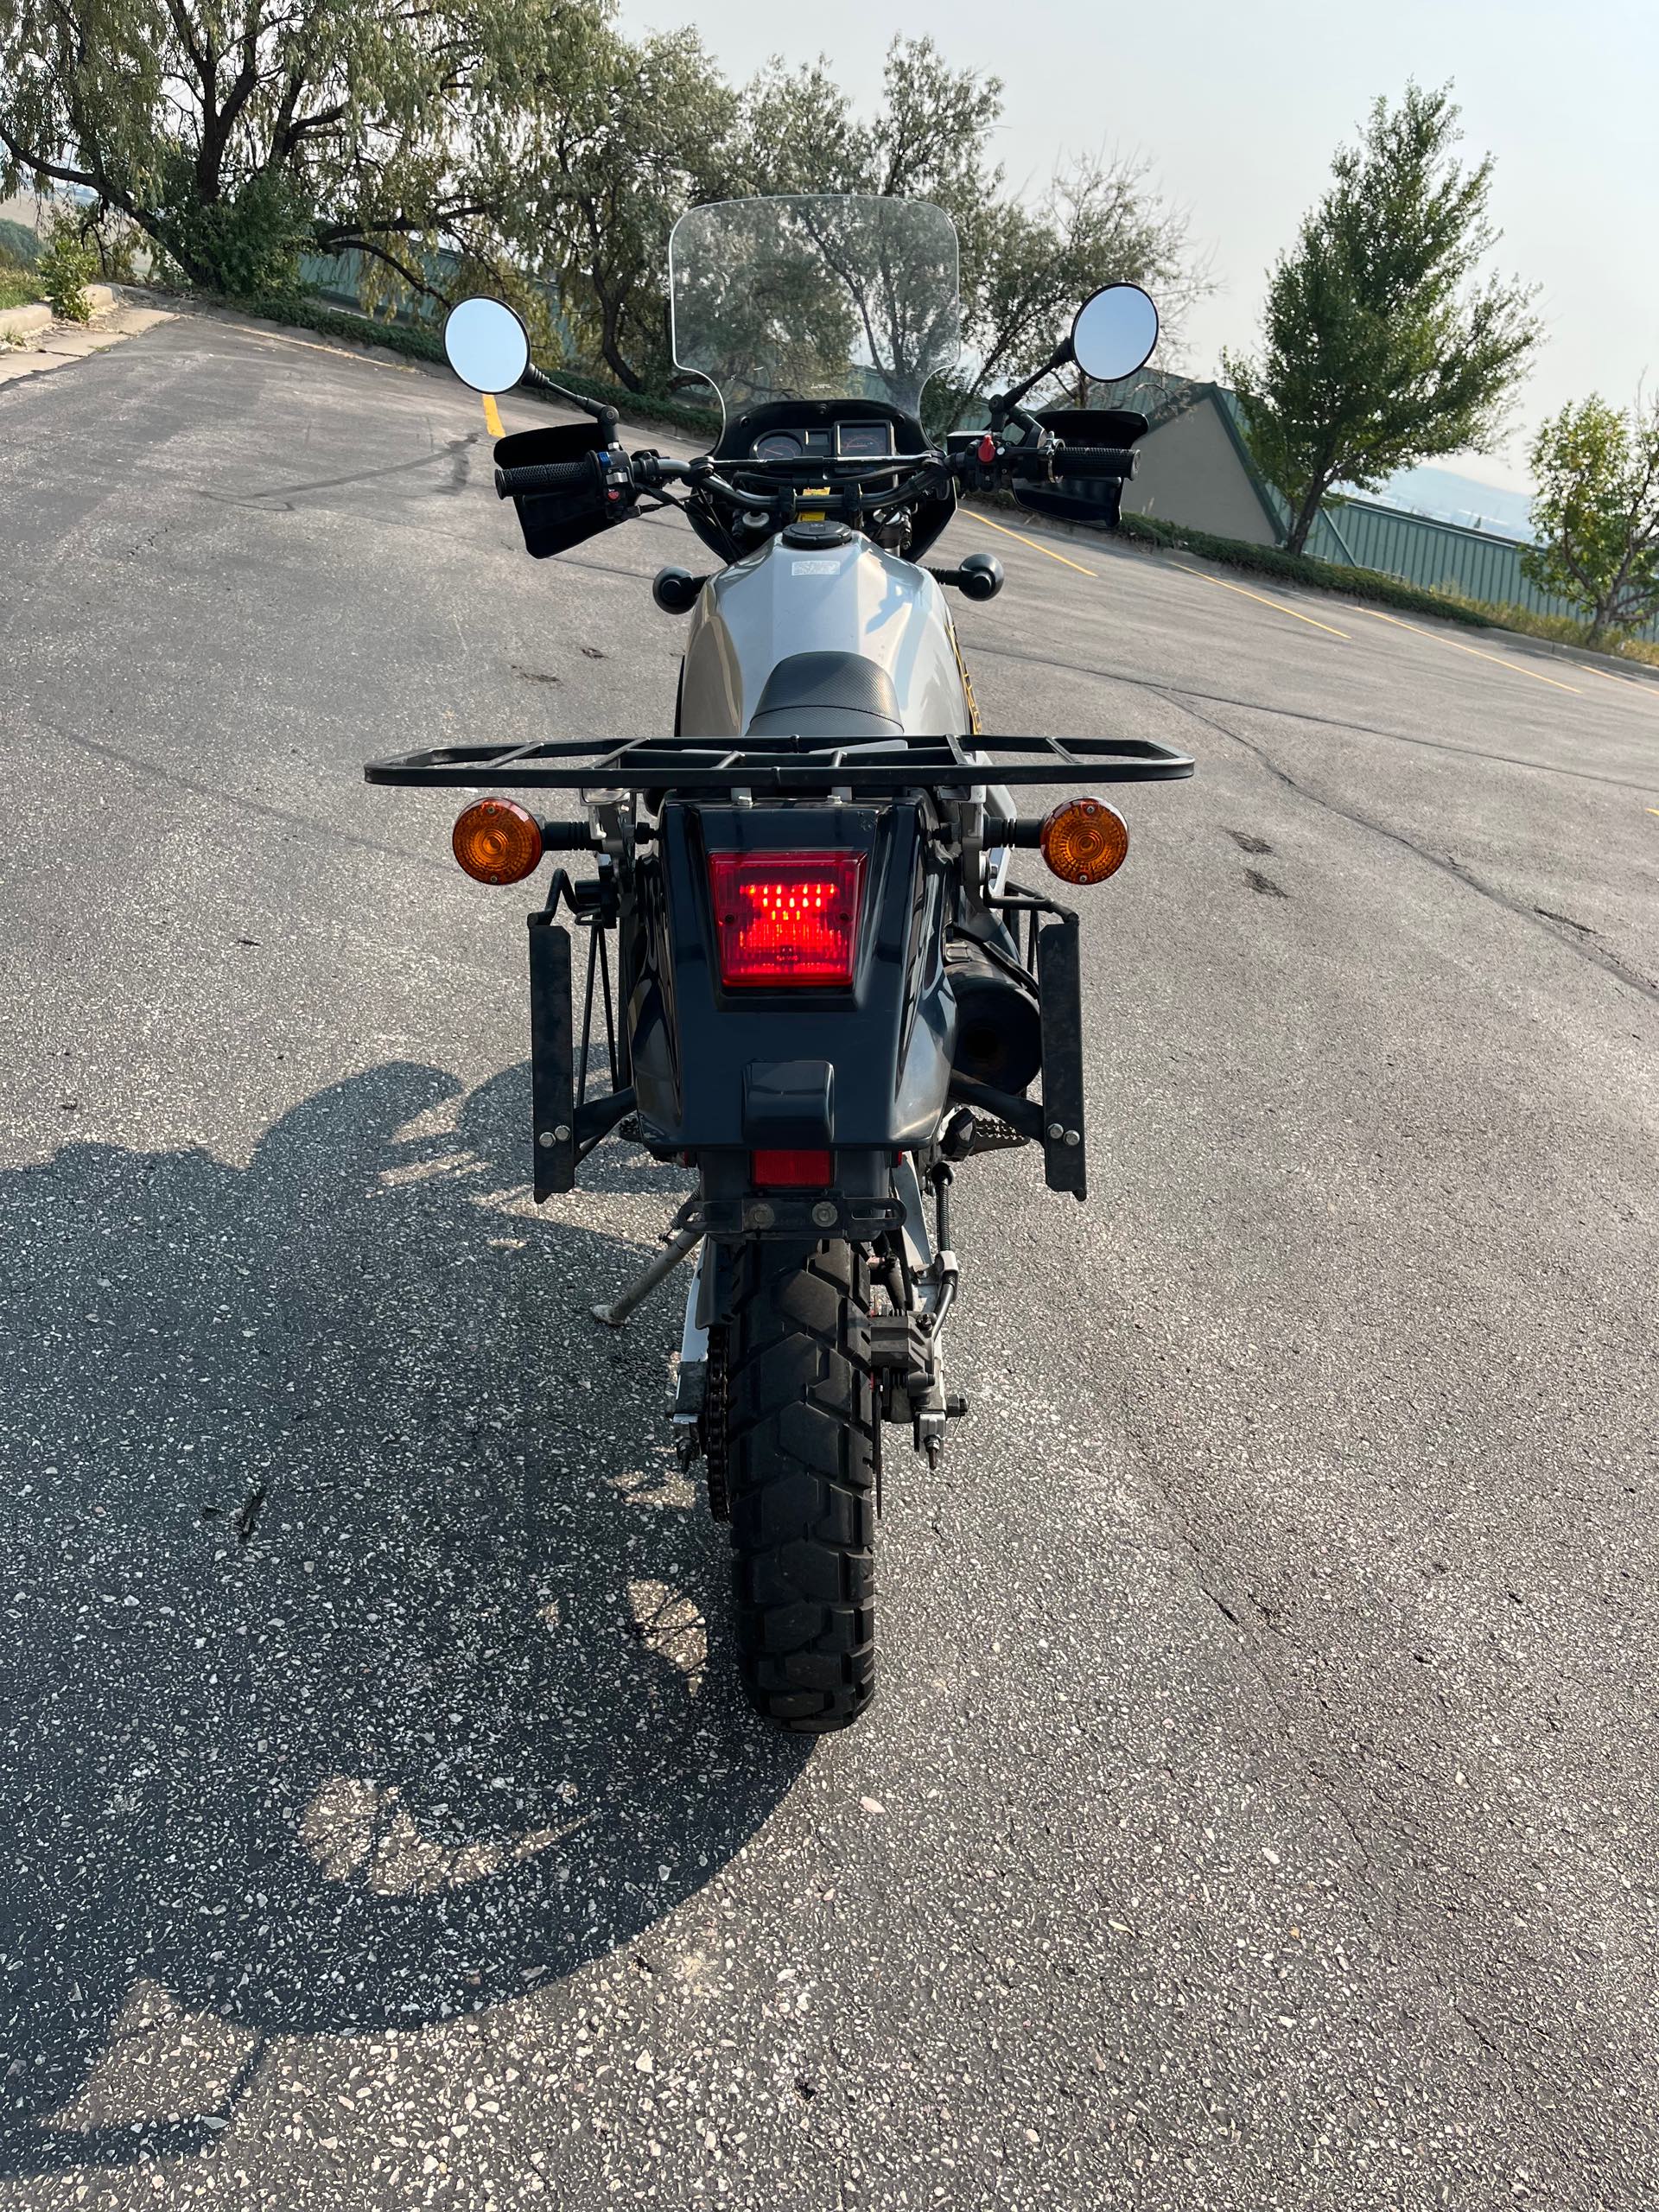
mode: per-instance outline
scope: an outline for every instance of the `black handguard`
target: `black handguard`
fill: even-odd
[[[607,487],[602,456],[596,453],[588,453],[569,462],[541,464],[507,468],[498,467],[494,473],[495,487],[500,499],[592,491],[597,495]]]

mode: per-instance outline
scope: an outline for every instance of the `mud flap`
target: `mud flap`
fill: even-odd
[[[532,1179],[535,1201],[575,1188],[576,1162],[573,1092],[573,1049],[570,938],[547,910],[528,915],[529,936],[533,1148]]]
[[[1038,938],[1038,971],[1042,1040],[1042,1116],[1046,1184],[1052,1190],[1071,1192],[1081,1201],[1086,1198],[1086,1149],[1084,1123],[1078,921],[1073,913],[1041,927]]]

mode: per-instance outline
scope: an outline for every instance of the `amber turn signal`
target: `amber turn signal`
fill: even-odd
[[[512,884],[529,875],[541,861],[543,849],[541,829],[535,817],[516,802],[490,797],[470,804],[456,820],[452,840],[454,856],[463,871],[478,881],[497,886]]]
[[[1064,881],[1085,886],[1103,881],[1116,872],[1127,856],[1129,833],[1123,817],[1111,806],[1093,798],[1079,798],[1059,804],[1044,818],[1039,835],[1040,848],[1049,869]]]

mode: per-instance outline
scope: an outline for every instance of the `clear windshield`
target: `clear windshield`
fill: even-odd
[[[931,376],[956,365],[960,350],[957,245],[954,225],[943,210],[925,203],[874,196],[813,195],[735,200],[696,208],[678,219],[670,242],[670,279],[674,360],[713,382],[728,408],[790,398],[870,398],[918,416],[921,391]]]

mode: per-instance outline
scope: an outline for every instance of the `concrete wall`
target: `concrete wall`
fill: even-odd
[[[1205,400],[1149,431],[1137,444],[1141,457],[1138,476],[1124,486],[1122,509],[1260,545],[1275,544],[1276,537],[1214,403]]]

